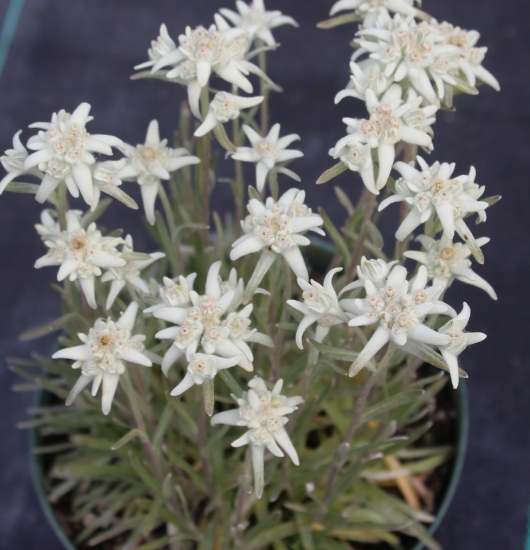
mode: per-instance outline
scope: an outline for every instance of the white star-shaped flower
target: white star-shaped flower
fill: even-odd
[[[212,130],[219,124],[224,124],[230,120],[234,120],[238,118],[242,109],[247,109],[262,103],[264,96],[248,97],[237,96],[226,92],[217,92],[210,104],[208,112],[202,124],[196,131],[194,135],[200,137],[205,135]]]
[[[426,266],[420,267],[417,275],[411,283],[406,280],[407,271],[402,265],[393,267],[382,288],[378,288],[369,280],[365,280],[366,299],[342,300],[340,306],[352,315],[349,326],[366,326],[377,324],[375,332],[350,369],[350,376],[357,374],[386,343],[392,341],[399,346],[404,346],[409,339],[427,344],[444,345],[449,343],[448,337],[431,329],[423,324],[427,314],[440,314],[457,315],[450,306],[437,299],[443,290],[441,286],[433,286],[426,288],[428,277]]]
[[[358,38],[353,41],[359,46],[352,58],[352,62],[366,54],[381,65],[381,71],[388,79],[401,83],[408,82],[431,105],[438,106],[444,95],[443,81],[454,87],[456,83],[451,74],[458,66],[454,60],[460,55],[460,48],[446,42],[442,33],[435,27],[424,21],[417,23],[411,14],[405,18],[397,13],[392,19],[384,9],[378,15],[372,25],[358,31]],[[431,84],[431,79],[435,81],[438,87],[438,95]]]
[[[330,14],[332,17],[341,11],[351,10],[357,13],[361,21],[363,21],[363,27],[369,27],[373,25],[376,19],[378,14],[385,10],[398,13],[402,15],[416,15],[416,10],[413,6],[414,1],[420,4],[420,0],[339,0],[331,7]]]
[[[266,11],[263,0],[253,0],[249,5],[240,0],[236,0],[237,13],[229,9],[223,8],[218,11],[236,27],[242,28],[247,30],[252,38],[257,38],[269,46],[273,46],[276,42],[271,30],[280,26],[287,24],[298,27],[298,23],[291,17],[283,15],[281,11],[277,10],[271,11]]]
[[[43,203],[63,180],[66,184],[69,191],[76,199],[81,194],[87,204],[92,205],[94,200],[94,186],[92,176],[91,167],[95,162],[94,154],[113,155],[112,147],[123,148],[123,142],[114,136],[104,135],[90,135],[85,128],[86,124],[94,118],[89,115],[91,107],[88,103],[81,103],[71,115],[63,110],[53,113],[51,123],[32,123],[29,128],[36,128],[40,129],[39,133],[29,139],[27,145],[28,149],[36,151],[27,157],[23,167],[27,171],[35,167],[45,173],[36,196],[37,201]]]
[[[102,275],[102,269],[125,267],[126,261],[122,259],[116,247],[124,242],[121,238],[103,237],[97,228],[95,223],[91,223],[86,230],[81,225],[79,216],[74,211],[68,211],[66,215],[67,225],[66,231],[61,232],[60,236],[45,241],[46,246],[50,249],[48,253],[37,260],[35,264],[36,269],[46,266],[60,266],[57,276],[57,281],[62,281],[68,277],[70,281],[78,280],[89,305],[93,309],[97,308],[95,297],[95,277]]]
[[[416,251],[407,251],[403,255],[424,264],[427,268],[430,279],[433,279],[433,285],[442,285],[444,289],[448,288],[455,279],[482,289],[489,294],[492,299],[496,300],[497,296],[491,285],[471,269],[471,251],[468,245],[463,243],[454,243],[443,234],[439,241],[425,235],[421,235],[416,238],[424,248],[426,252]],[[480,248],[491,240],[486,237],[475,240]]]
[[[7,172],[7,174],[0,182],[0,195],[1,195],[10,182],[19,176],[26,173],[24,166],[25,161],[28,157],[28,153],[26,149],[20,141],[20,135],[22,131],[20,129],[13,137],[13,149],[6,150],[4,155],[0,157],[0,161]],[[36,175],[42,178],[42,174],[35,168],[28,171],[31,174]]]
[[[156,287],[162,301],[162,302],[154,305],[144,310],[144,313],[151,313],[159,309],[167,307],[172,307],[183,308],[192,307],[190,296],[190,293],[193,289],[193,285],[197,275],[195,272],[186,277],[180,276],[174,279],[166,277],[163,278],[164,286]]]
[[[465,350],[467,346],[483,341],[487,336],[483,333],[467,333],[464,330],[468,323],[470,316],[470,308],[464,301],[462,312],[439,329],[439,333],[449,337],[451,341],[446,345],[438,346],[449,368],[452,384],[455,389],[458,387],[459,380],[458,365],[457,357]]]
[[[212,355],[207,355],[199,353],[191,354],[185,377],[171,392],[171,396],[179,396],[194,385],[202,385],[206,379],[213,380],[219,371],[225,369],[232,367],[238,364],[239,360],[239,356],[231,358],[225,358]]]
[[[159,127],[157,120],[151,120],[147,131],[145,143],[137,146],[125,145],[124,150],[127,157],[127,165],[119,172],[118,177],[128,181],[136,181],[140,186],[145,213],[150,225],[155,225],[155,211],[154,207],[159,191],[161,180],[170,180],[170,173],[186,166],[200,163],[200,159],[189,154],[185,148],[174,149],[167,147],[167,139],[160,140]]]
[[[378,97],[387,90],[391,82],[383,73],[379,64],[371,62],[358,64],[354,62],[350,62],[350,67],[352,74],[349,82],[346,88],[338,93],[335,97],[336,104],[346,97],[353,97],[365,101],[367,89],[371,89],[377,97]]]
[[[485,211],[489,204],[478,200],[484,192],[484,187],[479,187],[474,181],[476,174],[475,170],[472,166],[468,175],[452,177],[455,164],[442,163],[436,162],[430,166],[418,155],[419,170],[410,165],[403,162],[397,162],[394,167],[402,176],[396,183],[396,194],[382,201],[379,207],[380,211],[392,203],[404,201],[410,206],[411,210],[401,224],[395,235],[398,240],[402,241],[420,225],[436,214],[440,221],[445,235],[449,240],[453,239],[455,231],[468,243],[474,238],[464,220],[467,215],[474,213],[478,213],[478,221],[483,221],[487,218]],[[483,259],[477,258],[478,262],[483,263]]]
[[[170,37],[165,24],[162,24],[160,28],[160,33],[156,41],[151,41],[151,47],[148,51],[149,61],[140,64],[134,67],[135,70],[138,70],[152,67],[161,59],[168,54],[176,50],[177,48],[176,44]]]
[[[386,184],[395,160],[395,145],[400,141],[421,146],[431,151],[432,143],[430,124],[435,120],[431,116],[437,111],[435,107],[426,108],[421,111],[429,110],[429,119],[415,112],[419,110],[422,99],[415,94],[409,95],[406,102],[401,99],[402,89],[400,85],[394,84],[385,93],[379,101],[371,89],[366,90],[366,105],[370,115],[370,119],[358,119],[344,118],[349,135],[338,141],[335,147],[330,153],[336,158],[344,158],[343,162],[354,170],[360,172],[365,185],[372,193],[377,194]],[[368,144],[371,149],[377,149],[379,165],[379,174],[375,182],[369,150],[361,144]],[[423,119],[423,124],[418,121]]]
[[[232,159],[248,162],[252,162],[256,163],[256,186],[259,192],[263,190],[267,176],[278,164],[303,156],[302,152],[286,148],[292,143],[301,138],[296,134],[291,134],[280,138],[280,124],[275,124],[271,129],[266,137],[261,136],[253,129],[247,125],[243,125],[243,130],[251,143],[252,147],[239,147],[236,152],[232,154]],[[285,173],[293,177],[292,171],[283,171],[282,166],[277,166],[276,171]],[[297,181],[301,181],[298,177]]]
[[[309,277],[306,265],[299,248],[310,244],[309,239],[300,233],[310,230],[324,236],[324,232],[320,228],[324,222],[320,215],[312,213],[311,209],[304,204],[305,192],[292,188],[282,195],[277,202],[271,197],[267,198],[265,204],[256,199],[251,199],[247,207],[250,214],[241,223],[243,230],[245,234],[234,242],[230,257],[234,261],[248,254],[265,250],[283,256],[297,277],[302,278],[307,281]]]
[[[110,412],[113,400],[121,376],[126,370],[126,361],[148,367],[152,367],[152,362],[144,350],[145,335],[132,335],[138,307],[137,302],[132,302],[117,321],[98,319],[87,334],[78,334],[82,344],[78,346],[62,349],[51,356],[55,359],[70,359],[75,361],[71,368],[81,369],[81,375],[67,399],[66,405],[70,405],[84,388],[92,381],[92,395],[95,396],[102,383],[102,411],[106,415]],[[154,354],[149,354],[150,358],[155,358]]]
[[[302,337],[307,328],[316,322],[317,324],[315,340],[321,343],[329,332],[331,327],[343,323],[348,323],[349,319],[343,311],[339,303],[338,297],[333,287],[332,280],[335,273],[342,271],[342,268],[335,268],[326,275],[323,285],[313,280],[309,283],[302,278],[298,278],[298,283],[303,291],[303,302],[292,300],[286,301],[289,305],[304,315],[304,317],[300,323],[296,333],[296,342],[299,348],[303,349]]]
[[[91,168],[92,172],[94,199],[90,210],[94,212],[100,200],[101,192],[105,193],[113,197],[132,209],[138,209],[138,205],[132,198],[119,188],[122,184],[119,174],[126,164],[127,160],[123,158],[117,161],[96,162]]]
[[[223,424],[248,428],[248,432],[232,443],[232,447],[239,447],[247,444],[251,446],[256,496],[261,499],[264,486],[264,452],[267,448],[274,456],[283,457],[282,448],[296,465],[300,465],[298,455],[284,427],[288,420],[285,416],[297,410],[299,405],[304,404],[304,400],[301,396],[287,397],[281,395],[283,380],[278,380],[272,391],[269,391],[263,379],[256,377],[249,382],[250,390],[237,399],[238,409],[222,412],[212,416],[211,425]]]
[[[111,308],[116,298],[128,283],[141,292],[146,294],[150,292],[146,283],[140,276],[140,272],[159,259],[165,257],[165,254],[161,252],[149,253],[150,260],[136,260],[130,261],[126,260],[126,264],[122,267],[116,267],[112,268],[101,277],[102,282],[112,281],[111,285],[105,306],[107,310]],[[130,253],[134,252],[133,241],[132,237],[128,234],[122,247],[122,254]]]
[[[189,289],[190,306],[150,308],[154,317],[177,325],[163,330],[156,334],[156,338],[174,340],[164,357],[162,364],[162,369],[165,375],[174,362],[185,355],[189,361],[192,354],[196,353],[200,345],[205,354],[210,355],[214,354],[229,359],[238,357],[237,364],[249,372],[253,370],[253,354],[248,343],[253,342],[272,347],[272,342],[269,337],[250,328],[251,322],[249,318],[253,308],[251,303],[238,312],[228,312],[234,299],[235,291],[222,292],[219,277],[221,262],[215,262],[208,271],[205,294],[201,296],[194,291]]]

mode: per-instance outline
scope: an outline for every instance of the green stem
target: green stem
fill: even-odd
[[[165,215],[171,241],[173,242],[176,230],[176,225],[175,220],[170,202],[165,190],[161,182],[159,184],[159,194],[163,207]]]
[[[268,133],[268,126],[269,112],[268,105],[269,93],[269,89],[265,81],[262,78],[260,81],[260,94],[265,97],[260,107],[261,121],[261,131],[263,136],[266,136]],[[260,51],[258,55],[259,67],[265,74],[267,69],[266,51]],[[264,45],[261,40],[256,40],[256,46],[261,49]]]
[[[287,310],[286,303],[291,297],[292,291],[292,275],[291,270],[285,259],[282,258],[283,286],[283,295],[281,307],[281,312],[280,323],[284,323],[287,321],[289,314]],[[285,334],[285,329],[281,328],[277,328],[273,341],[274,345],[273,366],[273,380],[276,381],[280,378],[280,366],[282,347]]]
[[[209,226],[209,202],[210,180],[211,150],[211,132],[209,132],[201,138],[202,144],[201,167],[202,167],[201,178],[201,220],[203,225]],[[203,119],[207,116],[209,108],[209,87],[205,86],[202,90],[201,97],[201,104]],[[201,238],[204,249],[209,245],[209,233],[207,228],[201,232]]]
[[[235,168],[236,189],[236,193],[234,193],[236,212],[236,222],[235,226],[236,232],[236,237],[240,237],[242,233],[242,229],[239,222],[243,219],[244,178],[242,162],[238,160],[234,160]],[[233,121],[232,128],[232,140],[237,149],[240,145],[240,126],[239,117]],[[236,92],[235,86],[233,92]]]
[[[367,230],[363,228],[360,233],[347,276],[348,281],[352,280],[355,275],[357,266],[363,255],[365,241],[368,235]],[[370,220],[373,214],[376,203],[376,196],[366,189],[365,189],[357,207],[358,209],[360,205],[365,204],[365,213],[363,219],[363,224]]]
[[[57,213],[61,231],[65,231],[67,226],[66,221],[66,212],[68,211],[67,188],[65,182],[61,182],[59,186],[57,192]]]

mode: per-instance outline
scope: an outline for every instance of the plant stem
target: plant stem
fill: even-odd
[[[211,132],[209,132],[201,138],[202,144],[201,167],[202,165],[201,180],[201,221],[204,226],[209,226],[209,199],[210,177],[211,153]],[[205,86],[202,90],[201,95],[201,104],[203,119],[206,117],[209,109],[209,87]],[[206,248],[209,242],[209,233],[207,228],[201,232],[201,236],[203,247]]]
[[[269,116],[268,111],[268,102],[269,90],[265,82],[262,78],[260,81],[260,94],[265,97],[262,103],[260,111],[261,115],[261,131],[263,136],[266,136],[268,133],[268,120]],[[260,51],[258,55],[259,67],[265,74],[267,69],[266,55],[266,51]],[[260,40],[256,40],[256,46],[261,49],[265,44]]]
[[[67,226],[66,221],[66,213],[68,210],[67,189],[66,184],[67,183],[61,182],[57,190],[57,211],[58,219],[61,231],[65,231]]]
[[[206,412],[201,399],[198,425],[198,442],[200,449],[201,462],[205,480],[211,495],[213,495],[213,482],[207,450],[206,425]]]
[[[236,236],[240,237],[242,233],[242,229],[239,221],[243,219],[244,180],[244,175],[242,166],[242,162],[238,160],[234,160],[235,168],[236,190],[235,197],[236,217],[235,222]],[[236,147],[240,147],[240,130],[239,117],[233,121],[232,128],[232,141]],[[237,90],[234,86],[233,93],[237,93]]]
[[[352,280],[355,275],[357,266],[362,256],[364,248],[364,244],[368,234],[367,230],[363,228],[360,233],[355,250],[354,251],[353,258],[349,268],[349,272],[347,275],[347,281]],[[357,206],[357,208],[365,203],[366,210],[363,219],[363,223],[365,223],[371,219],[376,203],[376,195],[365,189]]]
[[[175,236],[176,226],[175,220],[170,202],[165,190],[161,182],[159,184],[159,194],[163,207],[169,231],[171,241],[173,241]]]
[[[280,323],[283,323],[287,321],[288,314],[286,304],[287,300],[291,299],[292,289],[292,279],[291,270],[285,259],[282,258],[282,270],[284,286],[283,287],[283,295],[281,307],[281,312]],[[273,380],[276,381],[280,378],[280,365],[282,346],[285,333],[285,329],[277,327],[274,337],[273,375]]]
[[[353,411],[352,419],[342,442],[343,445],[349,445],[355,433],[360,425],[363,411],[371,391],[377,380],[384,372],[388,366],[395,350],[395,345],[392,341],[388,346],[387,351],[379,363],[375,372],[368,376],[364,382]],[[341,460],[337,457],[333,463],[330,472],[324,498],[322,504],[322,508],[317,516],[317,520],[323,518],[327,512],[327,508],[331,499],[336,481],[342,465]]]

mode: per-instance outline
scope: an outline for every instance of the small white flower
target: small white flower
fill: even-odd
[[[35,228],[41,239],[44,243],[47,241],[57,241],[61,236],[62,232],[54,210],[47,209],[41,212],[39,224],[35,224]],[[81,211],[72,211],[71,212],[80,219],[82,215]]]
[[[256,199],[251,199],[247,207],[250,214],[241,223],[245,235],[235,241],[232,246],[230,257],[234,261],[248,254],[265,250],[280,254],[284,257],[296,276],[302,278],[307,281],[309,277],[306,265],[299,248],[310,244],[309,239],[300,233],[310,230],[322,235],[325,233],[318,227],[323,226],[323,220],[320,215],[312,213],[311,209],[304,204],[305,192],[292,188],[282,195],[277,202],[271,197],[267,198],[265,204]]]
[[[155,317],[177,325],[163,330],[156,334],[156,338],[173,340],[173,344],[168,350],[162,362],[162,369],[165,375],[174,362],[185,354],[188,361],[201,345],[205,354],[210,355],[215,354],[227,359],[238,358],[237,364],[249,372],[253,370],[253,354],[248,343],[253,342],[272,347],[272,342],[269,337],[250,328],[251,322],[249,318],[253,308],[251,303],[238,312],[228,312],[234,302],[235,290],[222,293],[219,277],[221,262],[215,262],[208,271],[205,294],[201,296],[193,290],[189,290],[190,306],[149,308]]]
[[[379,194],[379,190],[385,186],[391,171],[395,156],[395,146],[399,141],[419,145],[428,149],[432,149],[432,144],[430,123],[434,121],[432,115],[436,110],[435,106],[420,110],[421,98],[409,93],[406,103],[401,99],[402,89],[400,85],[394,84],[385,93],[379,101],[371,89],[366,90],[366,105],[370,115],[370,120],[344,118],[343,122],[347,125],[349,135],[338,141],[332,153],[335,158],[340,157],[352,169],[361,172],[365,186],[374,194]],[[368,144],[372,150],[377,148],[379,165],[379,172],[377,180],[374,185],[374,176],[369,174],[371,163],[368,149],[360,144]],[[425,112],[428,108],[429,118],[425,118]],[[423,114],[418,114],[419,109]]]
[[[243,97],[234,95],[227,92],[218,92],[210,104],[208,113],[204,121],[194,134],[197,138],[205,135],[212,130],[219,124],[228,122],[230,120],[234,120],[238,118],[242,109],[246,109],[262,103],[264,96],[248,97]]]
[[[438,106],[444,95],[444,82],[454,87],[456,83],[451,74],[458,66],[454,60],[460,55],[460,47],[446,43],[444,36],[437,28],[424,21],[417,23],[411,14],[405,18],[397,13],[392,19],[384,9],[379,13],[372,26],[363,28],[358,32],[359,38],[353,40],[359,47],[352,57],[353,61],[366,54],[381,65],[381,72],[392,81],[402,83],[406,81],[431,105]],[[438,95],[434,89],[431,79],[438,85]]]
[[[251,446],[255,483],[256,497],[261,498],[264,485],[264,452],[266,447],[275,456],[284,457],[283,449],[291,459],[295,465],[299,465],[298,455],[284,427],[288,420],[285,416],[297,410],[299,405],[305,403],[301,396],[291,397],[286,397],[281,394],[283,383],[281,379],[277,381],[272,391],[268,390],[263,379],[256,377],[249,382],[250,390],[237,399],[238,409],[222,412],[213,416],[211,420],[212,425],[224,424],[234,426],[240,426],[248,428],[248,432],[231,444],[236,448],[247,444]]]
[[[460,55],[456,60],[461,71],[471,86],[475,86],[478,79],[489,85],[497,91],[500,91],[500,85],[494,76],[481,65],[487,51],[486,47],[479,48],[475,46],[481,36],[477,31],[473,30],[468,31],[454,26],[446,21],[438,25],[438,29],[443,35],[447,44],[451,44],[460,48]]]
[[[101,277],[102,282],[112,281],[111,285],[105,306],[107,310],[111,308],[116,298],[126,285],[128,283],[141,292],[147,294],[149,290],[148,286],[140,276],[140,272],[159,259],[165,257],[165,254],[161,252],[149,253],[150,260],[134,260],[132,261],[126,260],[126,264],[122,267],[116,267],[112,268]],[[122,254],[134,252],[132,236],[128,235],[125,239],[122,249]]]
[[[464,330],[468,323],[470,316],[470,308],[464,301],[462,312],[443,326],[438,332],[449,337],[451,342],[446,345],[438,346],[449,368],[452,384],[455,389],[458,387],[459,379],[457,357],[465,350],[467,346],[483,341],[487,336],[482,333],[467,333]]]
[[[90,307],[96,310],[95,289],[95,277],[102,275],[102,268],[106,269],[126,266],[126,261],[122,259],[116,247],[124,242],[121,238],[103,237],[96,227],[96,223],[91,223],[86,230],[82,228],[79,216],[73,211],[68,211],[66,215],[68,228],[59,235],[53,235],[53,238],[45,241],[46,246],[50,249],[48,253],[36,261],[35,268],[40,268],[46,266],[60,266],[57,277],[58,281],[63,281],[67,276],[71,281],[78,280]]]
[[[377,289],[381,289],[385,284],[388,276],[393,266],[397,264],[397,261],[388,262],[388,263],[381,259],[373,259],[369,260],[363,256],[359,265],[356,270],[358,280],[355,281],[345,286],[338,295],[340,296],[347,292],[355,289],[364,287],[367,280],[369,280]]]
[[[191,354],[185,377],[171,392],[171,396],[179,396],[194,385],[202,385],[206,379],[214,379],[217,374],[220,370],[229,368],[235,366],[240,361],[238,356],[228,359],[211,355],[197,353]]]
[[[24,163],[24,169],[27,171],[37,166],[45,175],[36,196],[37,201],[43,203],[63,180],[66,184],[73,197],[78,197],[80,192],[86,203],[92,205],[94,198],[94,188],[91,167],[95,162],[94,154],[113,155],[111,147],[123,147],[123,142],[114,136],[104,135],[90,135],[85,128],[86,124],[94,118],[89,115],[91,107],[88,103],[81,103],[71,115],[63,110],[53,113],[51,123],[35,123],[29,127],[41,129],[38,134],[30,138],[27,144],[27,148],[36,152],[28,156]]]
[[[443,287],[439,286],[426,287],[428,276],[426,267],[421,265],[417,275],[411,283],[406,280],[407,270],[402,266],[394,266],[387,278],[383,287],[377,288],[368,278],[365,282],[366,299],[342,300],[340,306],[353,317],[349,323],[350,326],[365,326],[377,324],[375,332],[350,369],[350,376],[357,374],[374,356],[381,348],[391,340],[399,346],[405,346],[408,339],[428,344],[445,345],[449,343],[448,337],[429,328],[423,324],[426,316],[430,314],[456,314],[448,305],[438,300]]]
[[[421,171],[403,162],[398,162],[393,166],[402,176],[396,183],[396,194],[382,201],[379,207],[380,211],[392,203],[404,201],[410,206],[411,210],[398,229],[395,236],[398,240],[402,241],[420,225],[430,219],[433,215],[437,214],[447,238],[452,240],[456,231],[464,240],[468,241],[470,232],[463,218],[472,213],[478,213],[478,221],[484,221],[486,217],[485,209],[490,205],[486,202],[477,200],[484,193],[484,187],[479,187],[474,181],[476,174],[475,168],[471,167],[469,174],[452,178],[455,164],[442,163],[436,162],[430,166],[418,155],[417,160]]]
[[[296,21],[291,17],[283,15],[281,11],[276,10],[272,11],[266,11],[263,0],[252,0],[250,5],[240,0],[236,0],[236,6],[239,13],[233,11],[225,8],[219,9],[220,13],[236,27],[242,28],[247,30],[252,38],[258,38],[266,44],[270,46],[274,45],[276,42],[271,30],[280,26],[287,24],[298,27]]]
[[[156,41],[151,42],[151,47],[148,51],[149,61],[145,62],[134,67],[135,71],[136,70],[152,67],[161,59],[168,54],[176,50],[177,47],[174,41],[170,37],[165,24],[162,24],[160,28],[160,33]]]
[[[124,158],[117,161],[96,162],[91,168],[92,172],[94,199],[90,210],[94,212],[100,200],[101,192],[105,193],[113,197],[132,209],[138,209],[138,205],[132,198],[119,188],[122,184],[119,174],[125,166],[128,161]]]
[[[382,72],[379,64],[371,62],[369,63],[363,62],[359,64],[350,61],[350,67],[352,74],[350,81],[345,89],[339,92],[335,97],[336,104],[346,97],[353,97],[365,101],[366,91],[370,88],[377,97],[386,91],[391,83]]]
[[[249,126],[243,125],[243,130],[251,143],[252,147],[239,147],[236,152],[232,155],[232,159],[248,162],[252,162],[256,163],[256,185],[259,192],[263,191],[268,173],[279,163],[280,163],[304,156],[302,152],[286,148],[294,141],[301,139],[297,134],[291,134],[280,138],[280,124],[275,124],[265,138],[261,136],[253,129]],[[282,170],[282,166],[275,169],[280,173]]]
[[[81,369],[81,375],[67,399],[66,405],[70,405],[85,387],[92,381],[92,395],[95,396],[102,383],[102,411],[106,416],[110,411],[113,399],[119,382],[120,375],[124,373],[126,367],[125,362],[131,362],[148,367],[152,367],[152,361],[147,357],[143,343],[145,336],[132,334],[138,308],[137,302],[132,302],[117,321],[98,319],[87,335],[83,334],[78,335],[83,344],[58,351],[52,357],[56,359],[70,359],[75,361],[71,368]]]
[[[20,141],[20,135],[22,131],[20,129],[13,137],[13,149],[6,150],[4,155],[0,157],[0,161],[7,172],[7,174],[0,182],[0,195],[1,195],[9,183],[22,174],[26,173],[24,166],[25,161],[28,157],[28,153],[26,149]],[[42,176],[36,169],[28,170],[30,174]]]
[[[330,15],[333,16],[342,11],[351,10],[356,11],[363,23],[364,27],[372,26],[378,13],[385,9],[391,12],[395,12],[404,15],[416,15],[416,10],[413,6],[414,1],[421,5],[420,0],[339,0],[331,7]]]
[[[303,291],[303,302],[292,300],[286,301],[290,306],[301,312],[304,316],[296,332],[296,342],[299,348],[303,349],[302,337],[307,328],[316,322],[317,324],[315,340],[321,343],[329,332],[331,327],[338,324],[349,322],[349,318],[345,314],[339,304],[338,296],[333,287],[332,280],[335,273],[342,271],[342,268],[335,268],[326,275],[323,286],[312,279],[309,283],[302,278],[298,278],[298,283]]]
[[[249,94],[253,92],[253,87],[246,75],[253,72],[261,77],[266,77],[257,66],[245,59],[251,43],[251,39],[247,30],[240,28],[231,28],[221,15],[215,14],[215,24],[206,29],[202,25],[194,29],[187,27],[184,35],[179,35],[179,47],[168,52],[153,65],[151,72],[155,73],[161,69],[170,66],[169,70],[165,76],[169,79],[176,79],[187,85],[189,104],[194,115],[200,118],[199,102],[201,91],[208,83],[212,72]]]
[[[157,120],[151,120],[147,131],[145,143],[137,146],[125,145],[124,151],[127,157],[127,165],[119,172],[118,177],[128,181],[137,181],[140,186],[145,213],[150,225],[155,225],[155,214],[154,205],[159,192],[159,186],[162,180],[170,180],[170,173],[186,166],[200,163],[200,159],[189,154],[185,148],[174,149],[167,147],[167,139],[160,140],[159,128]]]
[[[197,273],[192,273],[186,277],[180,276],[174,279],[163,277],[164,287],[157,287],[162,302],[154,305],[144,310],[144,313],[151,313],[159,309],[167,307],[187,308],[192,306],[189,292],[193,290],[193,286]]]
[[[439,241],[424,235],[420,235],[416,239],[424,246],[425,252],[415,251],[407,251],[403,255],[424,264],[427,268],[430,279],[433,279],[433,285],[442,285],[444,289],[448,288],[455,279],[482,289],[489,294],[492,299],[496,300],[497,296],[491,285],[471,269],[471,263],[469,259],[471,251],[468,245],[463,243],[454,243],[443,234]],[[485,236],[476,240],[480,248],[491,240]]]

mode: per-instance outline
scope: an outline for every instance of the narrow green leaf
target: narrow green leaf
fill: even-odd
[[[203,389],[203,398],[205,411],[207,415],[211,417],[213,414],[215,402],[214,387],[214,380],[211,378],[205,378],[203,384],[202,383]]]
[[[462,92],[473,95],[478,95],[479,92],[477,88],[471,85],[467,82],[466,81],[455,76],[451,75],[451,77],[455,80],[456,84],[456,85],[453,87]]]
[[[127,261],[146,261],[151,259],[151,256],[149,254],[138,252],[123,252],[120,257],[124,260]]]
[[[486,202],[491,206],[495,204],[501,200],[503,196],[497,195],[489,197],[480,199],[481,201]]]
[[[98,205],[94,211],[89,211],[85,214],[83,216],[81,220],[81,225],[86,228],[93,222],[97,221],[103,214],[105,212],[112,202],[112,200],[108,198],[99,201]]]
[[[34,447],[31,450],[32,454],[37,454],[35,455],[44,454],[54,454],[74,449],[76,447],[70,443],[60,443],[56,444],[36,447]]]
[[[232,143],[228,136],[224,127],[225,126],[221,124],[217,124],[214,129],[214,134],[219,144],[226,150],[233,153],[237,150],[236,146]]]
[[[171,403],[167,403],[160,418],[159,418],[157,427],[155,433],[153,437],[153,446],[156,452],[159,450],[166,432],[169,428],[173,413],[174,408]]]
[[[379,415],[407,404],[415,401],[425,393],[423,390],[417,389],[408,390],[388,398],[368,408],[363,414],[361,418],[361,422],[365,422]]]
[[[143,440],[147,440],[147,436],[139,429],[137,428],[130,431],[124,436],[120,439],[114,444],[112,445],[111,450],[115,451],[125,445],[131,441],[135,438],[138,437]]]
[[[218,372],[219,377],[223,380],[233,394],[237,397],[242,397],[243,391],[233,376],[229,373],[227,369],[223,369]]]
[[[76,313],[68,313],[53,321],[28,330],[19,335],[19,339],[22,341],[27,341],[41,337],[49,334],[53,332],[61,329],[70,321],[78,317],[84,320],[83,318]]]
[[[384,241],[381,233],[375,224],[371,221],[367,221],[363,223],[362,227],[366,232],[370,241],[372,242],[377,249],[381,250],[384,245]]]
[[[339,186],[334,186],[334,191],[341,205],[345,208],[347,212],[350,217],[355,213],[355,209],[349,198],[343,190]]]
[[[256,189],[252,186],[248,186],[248,191],[250,200],[251,199],[255,199],[261,202],[262,202],[262,200],[260,195]]]
[[[425,344],[409,340],[406,345],[402,347],[405,351],[414,355],[422,359],[426,362],[449,373],[450,371],[442,355],[437,352]],[[466,372],[459,368],[459,374],[460,378],[468,378],[468,374]]]
[[[355,11],[344,14],[322,21],[317,24],[317,27],[323,29],[330,29],[341,25],[355,22],[360,21],[359,15]]]
[[[259,537],[254,538],[246,543],[246,550],[260,550],[270,544],[296,534],[298,530],[297,526],[295,522],[288,522],[279,525],[259,535]]]
[[[175,453],[168,447],[163,450],[171,462],[172,462],[182,470],[188,475],[195,486],[203,492],[208,493],[208,490],[203,479],[193,468],[187,461]]]
[[[134,199],[124,192],[121,188],[117,187],[108,187],[104,192],[110,195],[123,204],[132,209],[137,210],[139,209],[138,205]]]
[[[346,243],[344,239],[327,214],[324,209],[320,207],[319,212],[324,221],[324,228],[328,231],[329,235],[333,241],[336,245],[342,256],[345,263],[345,267],[349,266],[351,262],[350,252]]]
[[[341,161],[335,165],[324,172],[318,179],[316,183],[321,184],[325,183],[336,177],[344,172],[348,169],[347,165]]]
[[[159,517],[160,509],[164,501],[160,498],[154,499],[147,515],[145,516],[142,530],[145,535],[150,535],[154,528]]]
[[[40,186],[39,184],[35,184],[22,182],[10,182],[5,189],[5,191],[10,192],[26,194],[36,194]]]
[[[154,476],[145,468],[140,459],[136,454],[129,450],[129,459],[131,466],[136,473],[156,496],[162,497],[161,487],[158,484]]]
[[[296,523],[300,537],[300,540],[303,550],[316,550],[316,548],[313,539],[312,533],[310,529],[310,518],[302,513],[295,513],[295,517]]]
[[[284,330],[297,331],[298,327],[299,326],[294,323],[279,323],[275,326]]]
[[[416,538],[420,541],[430,550],[443,550],[439,543],[435,540],[421,524],[417,523],[414,523],[401,530],[402,532],[408,535]]]
[[[165,547],[173,542],[180,540],[189,538],[181,535],[168,535],[143,545],[136,547],[136,550],[158,550]]]
[[[307,339],[308,343],[322,353],[323,355],[332,359],[344,361],[355,361],[360,353],[352,351],[334,347],[324,344],[317,342],[312,339]]]

